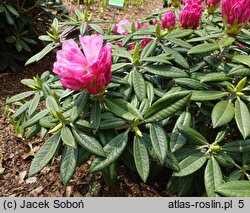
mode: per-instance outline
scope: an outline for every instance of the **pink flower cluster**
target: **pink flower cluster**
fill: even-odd
[[[167,29],[172,30],[175,26],[176,22],[175,18],[175,14],[172,12],[168,12],[164,14],[161,21],[161,26],[163,29]]]
[[[82,47],[83,53],[80,49],[77,43],[73,39],[65,40],[62,45],[62,49],[57,52],[57,59],[54,65],[53,72],[57,74],[61,77],[61,82],[64,87],[74,90],[81,90],[86,89],[89,93],[93,94],[97,94],[103,92],[110,82],[112,77],[111,68],[112,63],[111,52],[112,46],[108,43],[103,46],[103,36],[99,35],[93,35],[89,36],[78,36]]]
[[[123,19],[117,23],[114,28],[114,32],[115,32],[122,35],[128,35],[128,30],[124,26],[126,25],[130,27],[132,26],[132,24],[129,20],[125,19]],[[144,23],[143,26],[139,21],[135,21],[135,28],[137,29],[142,28],[146,28],[148,27],[148,23]],[[152,39],[146,38],[145,39],[141,41],[140,46],[143,47],[147,45],[151,40]],[[128,50],[133,50],[135,48],[135,44],[131,42],[130,42],[126,45],[130,45],[129,46]],[[123,46],[122,42],[117,42],[117,45],[122,47]]]
[[[210,14],[214,12],[220,5],[220,0],[205,0],[206,5],[208,13]]]
[[[199,23],[202,15],[202,1],[200,0],[183,0],[184,7],[183,8],[180,12],[179,15],[179,21],[182,28],[189,29],[196,29],[199,27]]]
[[[222,16],[225,27],[225,30],[227,34],[232,35],[237,35],[240,31],[244,24],[245,23],[249,20],[250,16],[250,0],[222,0]]]

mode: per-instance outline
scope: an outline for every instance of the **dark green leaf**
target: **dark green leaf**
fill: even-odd
[[[216,192],[224,196],[231,197],[250,197],[250,181],[241,180],[239,181],[233,181],[225,183],[219,186],[216,190]]]
[[[37,108],[39,104],[40,98],[40,94],[38,91],[36,94],[30,102],[29,109],[28,108],[28,113],[31,117]]]
[[[8,99],[7,98],[6,104],[8,104],[8,105],[24,99],[34,94],[36,92],[34,91],[26,91],[28,92],[24,92],[16,95]]]
[[[163,97],[159,99],[146,111],[145,116],[146,119],[145,120],[146,123],[163,120],[164,119],[172,115],[184,107],[189,100],[191,96],[191,93],[188,91],[184,91],[182,92],[177,92],[169,94],[164,95]]]
[[[238,98],[235,103],[235,118],[238,128],[240,131],[244,139],[250,135],[250,114],[248,109],[245,103]]]
[[[139,101],[142,102],[146,97],[146,85],[142,75],[138,70],[133,70],[132,72],[133,86],[135,93]]]
[[[61,129],[61,137],[64,144],[71,147],[75,149],[77,148],[75,140],[69,127],[65,126]]]
[[[125,148],[127,144],[128,138],[128,133],[127,131],[124,133],[122,133],[117,136],[110,141],[103,149],[107,155],[108,156],[95,166],[93,168],[92,166],[90,170],[92,173],[97,172],[102,170],[106,167],[110,165],[118,159],[121,155]]]
[[[136,168],[140,176],[145,183],[147,179],[149,174],[150,168],[150,163],[147,149],[143,143],[136,137],[134,137],[133,149],[134,157]]]
[[[102,157],[106,156],[100,143],[93,137],[87,135],[81,131],[78,130],[74,128],[73,127],[72,131],[75,138],[81,146],[92,153]]]
[[[205,138],[198,132],[190,127],[181,125],[177,125],[179,126],[177,127],[181,134],[182,133],[190,142],[195,143],[201,145],[209,145],[209,144]]]
[[[65,146],[64,148],[60,162],[60,176],[63,183],[66,186],[72,177],[75,171],[77,163],[78,155],[78,148],[73,148],[69,146]]]
[[[234,106],[230,100],[224,100],[219,102],[214,106],[211,117],[212,117],[212,123],[214,128],[216,128],[224,125],[228,123],[233,119],[234,115],[234,110],[235,112]]]
[[[47,140],[36,154],[31,164],[31,166],[29,172],[29,176],[33,176],[34,175],[44,168],[47,165],[54,155],[57,149],[60,142],[60,134],[58,133],[52,136]]]
[[[136,108],[131,104],[121,99],[120,99],[108,98],[110,99],[105,99],[105,104],[108,109],[116,115],[130,121],[135,120],[133,119],[138,118],[142,119],[142,116],[137,108]]]
[[[205,170],[204,179],[206,191],[208,197],[215,197],[219,196],[215,193],[215,191],[219,185],[220,186],[223,182],[223,179],[221,170],[219,165],[213,156],[208,160],[207,165]]]
[[[180,169],[180,171],[179,172],[175,172],[174,171],[173,176],[185,176],[193,173],[200,169],[205,163],[207,160],[207,155],[206,155],[203,153],[197,153],[189,156],[183,160],[179,163]]]
[[[154,123],[150,125],[150,136],[154,152],[156,153],[157,157],[159,160],[161,164],[163,164],[166,158],[168,150],[168,142],[165,131],[159,124]]]
[[[197,45],[191,48],[188,52],[188,54],[198,54],[210,52],[216,50],[218,50],[220,48],[218,44],[214,43],[206,43],[198,45]]]

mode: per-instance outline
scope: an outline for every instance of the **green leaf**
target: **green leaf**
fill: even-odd
[[[168,60],[172,59],[172,57],[168,57],[168,54],[158,54],[160,55],[148,57],[141,59],[140,58],[140,62],[155,62],[153,63],[157,62],[165,64],[170,64],[171,66],[171,62]]]
[[[241,152],[246,152],[250,151],[250,139],[246,139],[248,140],[242,140],[232,141],[222,146],[222,150],[229,152],[238,152],[243,153]]]
[[[154,152],[156,153],[157,157],[159,160],[161,164],[163,164],[166,158],[168,150],[168,142],[165,131],[159,124],[154,123],[150,125],[150,136]]]
[[[191,35],[193,32],[193,30],[189,29],[177,29],[175,30],[170,33],[166,35],[168,36],[165,36],[166,39],[171,38],[181,38]]]
[[[227,77],[225,73],[221,73],[215,72],[217,73],[209,73],[205,75],[205,76],[200,79],[200,82],[214,82],[221,81],[225,81],[230,79],[231,78]]]
[[[96,130],[98,129],[100,124],[101,118],[101,110],[100,103],[98,101],[94,101],[92,104],[91,110],[90,113],[90,123],[92,128]]]
[[[250,57],[246,55],[232,55],[231,59],[234,61],[239,62],[246,65],[250,67]]]
[[[14,23],[14,19],[13,18],[8,11],[8,10],[5,9],[5,16],[8,24],[13,25]]]
[[[55,48],[59,46],[59,44],[51,43],[49,43],[44,49],[30,58],[25,64],[25,66],[38,61],[41,59],[51,51]]]
[[[238,181],[233,181],[225,183],[219,186],[216,190],[216,192],[224,196],[231,197],[250,197],[250,181],[242,180]]]
[[[99,128],[102,129],[115,129],[123,126],[127,124],[127,121],[124,120],[120,118],[112,117],[114,118],[108,119],[101,121],[100,126]]]
[[[235,66],[231,69],[227,75],[230,76],[234,77],[235,76],[250,76],[250,68],[248,68],[242,65],[238,65],[236,66]]]
[[[88,26],[87,22],[83,22],[80,26],[80,34],[83,36],[84,35],[86,31]]]
[[[16,95],[8,99],[7,99],[5,104],[9,105],[13,103],[17,102],[26,98],[34,94],[36,91],[26,91],[28,92],[24,92]]]
[[[70,116],[70,120],[73,124],[75,121],[83,111],[88,102],[89,98],[89,93],[86,91],[82,91],[82,93],[81,91],[79,95],[74,101],[74,105],[71,112]]]
[[[75,140],[69,127],[65,126],[61,129],[61,137],[64,144],[69,146],[75,149],[77,148]]]
[[[196,90],[192,90],[192,95],[190,100],[193,101],[208,101],[220,99],[228,94],[228,92],[216,91],[208,91],[204,90],[200,91]]]
[[[145,47],[144,47],[142,52],[141,53],[141,57],[142,59],[147,57],[152,53],[155,48],[157,43],[156,39],[151,40]]]
[[[218,44],[212,43],[205,43],[203,44],[197,45],[191,48],[188,52],[188,54],[198,54],[210,52],[216,50],[218,50],[220,48]]]
[[[139,101],[142,102],[146,97],[146,85],[142,75],[138,70],[133,70],[132,72],[133,86],[135,93]]]
[[[37,132],[38,134],[41,130],[41,127],[38,123],[34,125],[29,131],[26,137],[28,138],[26,139],[31,139],[33,137],[37,135]]]
[[[103,149],[107,155],[107,157],[100,162],[95,166],[90,168],[91,173],[97,172],[102,170],[106,167],[110,165],[114,162],[120,157],[126,146],[128,141],[128,131],[125,132],[120,134],[111,140]]]
[[[103,176],[103,178],[106,184],[109,185],[113,185],[116,181],[119,174],[119,165],[117,161],[116,161],[110,165],[109,166],[104,168],[102,172]]]
[[[127,120],[133,121],[135,118],[139,118],[142,119],[142,116],[137,108],[136,108],[131,104],[121,99],[109,98],[110,99],[105,99],[104,101],[107,108],[116,115]]]
[[[226,36],[228,37],[225,37],[220,40],[219,41],[218,43],[221,49],[222,48],[228,46],[230,46],[235,40],[235,38],[233,37]]]
[[[51,115],[47,116],[46,116],[40,119],[39,122],[40,125],[45,128],[50,128],[56,126],[56,125],[58,122],[58,120]]]
[[[177,177],[171,177],[168,182],[167,187],[167,191],[171,196],[171,193],[176,193],[177,191],[177,196],[180,197],[184,196],[188,196],[189,192],[193,185],[193,176],[191,175],[187,175],[189,176]]]
[[[146,82],[146,88],[147,98],[149,101],[150,105],[151,105],[154,99],[154,88],[152,84],[148,82]]]
[[[44,110],[34,115],[33,117],[26,121],[26,122],[23,127],[24,128],[26,128],[32,126],[36,123],[40,121],[39,120],[46,116],[49,112],[47,109]]]
[[[169,41],[181,47],[183,47],[189,49],[193,47],[192,45],[185,41],[181,39],[175,38],[168,38]]]
[[[179,164],[177,160],[171,151],[170,150],[167,154],[167,156],[163,165],[164,166],[171,169],[171,170],[176,171],[178,171],[176,172],[180,171],[180,169]]]
[[[60,162],[60,176],[63,183],[66,186],[72,177],[75,171],[77,163],[78,155],[78,148],[73,148],[70,146],[65,146],[64,148]]]
[[[206,191],[208,197],[218,197],[218,196],[215,192],[215,191],[219,185],[220,186],[223,182],[223,180],[222,173],[220,167],[218,163],[213,156],[208,160],[207,165],[205,170],[204,179]]]
[[[24,104],[17,110],[16,111],[13,116],[14,119],[18,117],[28,110],[29,108],[30,102],[27,102]]]
[[[81,131],[80,131],[75,128],[73,128],[72,131],[75,138],[81,146],[90,152],[99,156],[103,156],[102,157],[106,156],[100,143],[93,137],[87,135]]]
[[[145,183],[147,179],[149,174],[150,168],[150,163],[147,149],[143,143],[135,136],[134,138],[133,149],[134,157],[136,168],[141,178]]]
[[[112,73],[115,73],[120,71],[121,69],[123,71],[122,67],[123,68],[127,66],[132,64],[130,63],[115,63],[117,64],[112,64]]]
[[[100,26],[99,26],[95,24],[90,24],[88,25],[98,33],[102,35],[104,34],[104,33]]]
[[[167,53],[170,53],[173,58],[173,59],[176,63],[184,68],[189,69],[189,65],[186,59],[178,52],[173,49],[163,45],[162,43],[161,45],[162,49]]]
[[[234,111],[235,111],[233,103],[229,100],[225,100],[217,103],[214,107],[212,111],[211,118],[212,116],[212,123],[214,128],[220,127],[228,123],[233,119],[234,115]]]
[[[177,126],[179,127],[177,127],[181,134],[182,133],[190,142],[195,143],[201,145],[209,145],[208,141],[198,132],[195,130],[187,126],[179,125]]]
[[[60,134],[58,133],[49,138],[43,145],[36,154],[31,164],[31,166],[29,172],[29,176],[33,176],[34,175],[44,168],[47,165],[54,155],[59,145],[60,141]]]
[[[59,112],[59,107],[54,97],[52,96],[48,96],[46,99],[46,106],[49,111],[53,114],[55,112]]]
[[[15,8],[10,5],[7,4],[5,5],[8,10],[14,15],[18,17],[20,16],[18,12]]]
[[[202,83],[198,80],[190,78],[175,78],[174,80],[176,84],[182,87],[183,87],[194,90],[205,90],[203,89],[207,88],[207,85],[203,83]]]
[[[173,176],[178,176],[178,177],[182,176],[186,176],[195,172],[201,168],[205,163],[207,160],[207,155],[203,153],[196,153],[189,156],[183,160],[179,163],[180,169],[180,171],[179,172],[175,172],[174,171]]]
[[[145,116],[145,123],[151,123],[149,122],[159,121],[164,119],[174,114],[179,110],[183,108],[189,100],[191,96],[191,92],[187,91],[180,91],[182,92],[177,92],[169,94],[164,95],[163,97],[159,99],[146,111]]]
[[[183,147],[186,143],[187,139],[180,133],[177,127],[179,125],[190,126],[191,124],[191,116],[190,112],[188,112],[184,111],[179,117],[176,122],[175,126],[172,133],[171,132],[170,143],[170,148],[172,152],[174,152],[178,150]]]
[[[39,104],[40,98],[40,94],[41,93],[37,92],[33,99],[30,101],[29,110],[28,108],[28,113],[30,116],[33,115],[33,114],[37,108]]]
[[[238,128],[242,135],[244,139],[250,135],[250,116],[249,111],[245,103],[238,98],[235,103],[235,118]]]
[[[145,70],[146,70],[146,72],[156,75],[162,76],[168,78],[181,78],[188,77],[188,74],[184,71],[183,70],[172,66],[162,65],[147,65],[142,68]]]

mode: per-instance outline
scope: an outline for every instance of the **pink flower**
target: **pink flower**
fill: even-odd
[[[61,77],[61,82],[64,87],[74,90],[79,90],[86,89],[89,93],[93,94],[97,94],[103,92],[108,85],[112,77],[111,68],[112,61],[111,56],[111,44],[107,43],[107,44],[103,46],[103,36],[99,35],[93,35],[89,36],[78,36],[82,47],[83,53],[80,49],[76,42],[72,39],[66,40],[63,42],[62,49],[57,52],[57,59],[54,65],[53,72],[57,74]]]
[[[143,47],[144,47],[153,39],[147,38],[145,39],[140,42],[140,46]]]
[[[184,6],[187,4],[194,4],[195,3],[201,5],[202,4],[202,0],[182,0]]]
[[[220,4],[220,0],[205,0],[206,5],[208,13],[210,14],[214,12],[219,6]]]
[[[250,16],[250,1],[248,0],[222,0],[222,16],[223,22],[225,26],[225,30],[227,34],[232,35],[237,35],[240,31],[245,23],[249,20]]]
[[[141,27],[141,23],[140,22],[136,20],[137,21],[134,21],[136,29],[142,28]]]
[[[174,28],[176,23],[175,18],[175,14],[172,12],[167,12],[167,14],[166,12],[162,18],[161,23],[162,28],[165,29],[172,29]]]
[[[199,23],[202,15],[202,7],[200,4],[194,3],[192,4],[186,4],[182,10],[180,11],[179,16],[179,21],[182,28],[189,29],[195,29],[199,27]]]
[[[119,21],[118,24],[115,25],[114,30],[116,32],[122,35],[126,35],[128,34],[128,30],[125,28],[123,27],[127,25],[127,26],[131,27],[131,25],[132,25],[130,21],[126,19],[123,19]]]

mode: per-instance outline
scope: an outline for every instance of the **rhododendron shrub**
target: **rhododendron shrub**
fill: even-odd
[[[60,174],[63,184],[67,185],[74,174],[75,168],[87,162],[91,164],[88,172],[101,174],[108,185],[116,182],[120,166],[139,175],[144,182],[157,176],[157,180],[165,181],[167,195],[188,196],[249,196],[250,162],[250,102],[249,78],[250,74],[250,31],[241,27],[234,31],[225,30],[222,23],[235,27],[247,21],[248,11],[243,5],[247,5],[246,1],[222,1],[222,18],[220,13],[206,14],[199,1],[187,1],[181,9],[165,15],[166,11],[158,11],[152,16],[138,22],[121,20],[126,26],[118,22],[115,28],[102,29],[85,14],[85,19],[81,21],[77,20],[67,27],[67,23],[53,23],[54,36],[44,35],[40,37],[48,42],[44,50],[31,58],[28,63],[37,61],[51,49],[57,50],[54,66],[48,71],[31,79],[25,79],[21,82],[29,87],[28,91],[9,98],[5,104],[15,106],[12,110],[12,122],[18,135],[31,139],[36,135],[44,139],[44,143],[35,155],[30,167],[29,176],[37,175],[55,156],[60,156]],[[167,174],[163,180],[161,174]],[[179,11],[179,18],[175,18]]]

